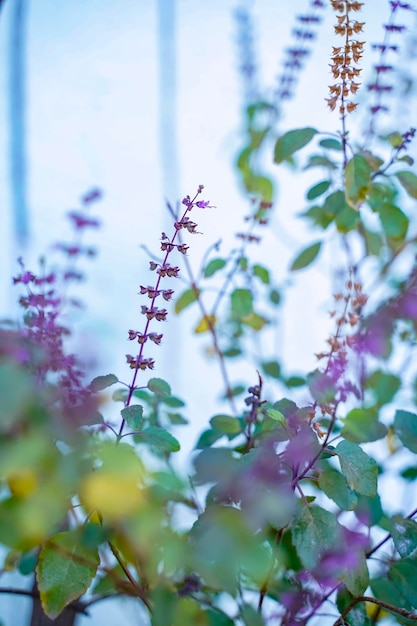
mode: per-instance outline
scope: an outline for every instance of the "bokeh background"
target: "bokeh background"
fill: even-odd
[[[223,255],[236,244],[235,233],[241,230],[248,207],[239,183],[234,161],[242,141],[244,97],[236,8],[251,10],[258,84],[263,94],[272,94],[282,71],[286,49],[294,43],[295,18],[310,7],[307,0],[284,1],[186,0],[4,0],[0,4],[0,317],[17,315],[17,293],[10,283],[21,254],[32,267],[53,243],[67,236],[66,210],[79,207],[81,194],[94,186],[103,189],[103,200],[92,210],[102,221],[101,229],[89,237],[99,254],[86,268],[87,279],[78,292],[87,309],[76,318],[76,346],[81,346],[91,364],[91,375],[113,372],[121,378],[129,376],[124,356],[128,350],[127,329],[141,327],[139,284],[148,284],[154,276],[148,273],[148,256],[140,244],[157,253],[161,230],[171,230],[166,201],[174,205],[186,194],[192,195],[200,183],[205,185],[204,197],[217,207],[194,216],[203,234],[190,241],[190,259],[196,268],[207,248],[220,239]],[[296,178],[286,168],[273,166],[272,159],[264,165],[277,180],[276,204],[268,233],[254,258],[272,268],[278,284],[286,285],[285,300],[270,345],[272,355],[286,363],[286,371],[296,373],[315,368],[314,353],[320,351],[330,327],[328,312],[333,281],[347,261],[335,241],[313,271],[288,279],[288,265],[302,246],[318,238],[298,216],[305,207],[305,188],[318,177],[315,171]],[[191,309],[178,319],[171,315],[154,374],[170,381],[174,392],[186,399],[191,423],[183,444],[185,455],[212,414],[219,410],[221,380],[216,363],[207,358],[204,337],[190,338],[198,316]],[[338,132],[340,120],[326,108],[334,17],[328,2],[292,99],[285,104],[279,124],[282,131],[305,126]],[[79,625],[115,623],[116,618],[139,624],[137,603],[124,600],[94,606],[91,620],[80,619]],[[382,23],[389,18],[389,2],[367,0],[362,13],[366,42],[380,42],[383,37]],[[31,602],[24,597],[0,596],[0,618],[5,626],[27,626]],[[416,25],[412,14],[398,62],[403,64],[405,76],[416,68]],[[415,99],[404,99],[391,116],[401,121],[401,131],[416,123]],[[352,116],[352,132],[361,133],[361,107],[368,105],[365,88],[359,94],[359,112]],[[256,380],[250,364],[240,363],[234,373],[235,380]],[[372,64],[372,49],[367,43],[363,65]]]

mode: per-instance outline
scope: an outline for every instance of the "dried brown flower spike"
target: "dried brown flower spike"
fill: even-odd
[[[332,9],[337,13],[336,18],[335,33],[344,37],[344,45],[337,47],[333,47],[330,68],[336,82],[329,86],[330,97],[326,100],[331,110],[335,110],[338,105],[342,117],[356,109],[357,104],[351,100],[350,96],[355,94],[361,84],[355,81],[361,71],[357,66],[362,56],[364,43],[351,37],[363,31],[364,22],[359,22],[350,17],[351,12],[358,12],[364,3],[345,0],[331,0]]]

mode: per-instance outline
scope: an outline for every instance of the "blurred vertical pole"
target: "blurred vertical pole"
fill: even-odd
[[[175,6],[176,0],[158,0],[158,50],[159,82],[159,138],[163,192],[165,199],[174,204],[178,198],[178,183],[179,177],[177,131],[177,65],[176,60],[177,56],[176,43],[176,13]]]
[[[177,134],[177,57],[176,34],[176,0],[158,0],[157,6],[158,16],[158,41],[159,133],[159,144],[163,198],[171,204],[174,208],[179,197],[179,160]],[[170,383],[175,387],[179,385],[180,361],[180,337],[179,320],[177,319],[174,326],[172,319],[168,326],[166,336],[169,342],[169,350],[164,350],[165,360],[164,367],[169,374]],[[173,221],[171,216],[166,210],[163,219],[164,230],[171,230]],[[172,355],[176,355],[177,362],[173,368]]]
[[[24,247],[27,242],[29,233],[28,224],[27,189],[26,138],[25,102],[26,98],[26,40],[28,5],[27,0],[11,0],[10,5],[10,32],[9,55],[9,146],[11,197],[11,203],[13,212],[14,234],[17,246]]]

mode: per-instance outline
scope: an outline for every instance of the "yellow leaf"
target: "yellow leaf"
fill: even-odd
[[[389,451],[391,455],[395,453],[398,449],[400,445],[400,443],[395,433],[394,429],[390,426],[388,429],[387,438],[387,444]]]
[[[98,511],[94,511],[90,514],[89,518],[89,522],[93,524],[100,525],[102,524],[102,519],[99,512]]]
[[[216,316],[212,315],[207,315],[202,318],[196,327],[194,331],[197,334],[206,332],[210,331],[212,327],[216,324],[217,319]]]
[[[242,318],[242,322],[244,323],[256,331],[260,331],[268,322],[268,320],[262,316],[252,311],[250,314]]]
[[[37,474],[33,469],[23,468],[9,474],[7,477],[7,483],[11,493],[18,498],[23,498],[34,492],[38,486],[38,478]]]
[[[365,603],[366,612],[367,616],[372,620],[372,623],[376,623],[390,615],[389,613],[376,604],[369,602]]]
[[[112,520],[119,519],[129,515],[135,512],[143,501],[143,493],[138,484],[138,480],[132,476],[124,476],[119,473],[113,473],[100,470],[84,478],[80,491],[80,496],[83,503],[88,510],[97,510],[105,518]]]

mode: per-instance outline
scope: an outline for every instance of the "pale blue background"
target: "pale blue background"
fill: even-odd
[[[88,304],[88,315],[77,323],[82,343],[96,363],[95,373],[114,372],[122,378],[130,376],[124,361],[127,328],[141,328],[139,284],[151,282],[146,254],[138,247],[142,243],[157,251],[161,229],[169,231],[170,223],[163,205],[167,194],[172,203],[204,183],[204,196],[218,207],[195,216],[203,235],[191,240],[190,257],[195,265],[206,248],[221,236],[225,254],[234,241],[234,233],[242,229],[242,216],[247,212],[232,165],[239,144],[242,83],[236,71],[238,65],[235,22],[232,15],[237,0],[176,0],[176,50],[177,54],[176,129],[178,151],[173,166],[180,177],[168,180],[161,170],[161,154],[172,137],[161,136],[161,91],[158,56],[158,2],[149,0],[33,0],[29,2],[27,107],[30,228],[30,247],[23,254],[33,263],[49,244],[66,235],[65,210],[77,207],[78,197],[95,184],[103,188],[105,197],[96,209],[104,223],[102,229],[91,237],[99,249],[99,257],[88,269],[89,282],[80,292]],[[287,305],[271,343],[272,353],[284,359],[288,371],[305,371],[316,367],[315,352],[319,352],[332,327],[327,316],[333,271],[346,263],[336,243],[314,272],[297,276],[287,296]],[[167,335],[154,374],[169,379],[175,392],[187,399],[192,424],[183,448],[188,449],[218,406],[219,373],[215,363],[208,363],[202,356],[203,339],[188,340],[188,332],[197,320],[192,310],[179,320],[170,315]],[[304,243],[317,239],[320,233],[312,233],[296,215],[305,209],[304,190],[308,182],[318,180],[316,172],[299,181],[270,164],[278,179],[278,201],[271,228],[258,259],[275,269],[277,281],[284,278],[289,262]],[[0,315],[15,314],[15,294],[10,285],[10,275],[16,271],[15,260],[19,252],[13,240],[7,150],[9,138],[7,105],[8,33],[11,0],[7,0],[0,18]],[[286,106],[282,129],[305,126],[334,131],[339,128],[337,114],[329,112],[324,101],[329,83],[328,56],[333,41],[333,14],[328,10],[297,90],[298,96]],[[285,47],[290,44],[294,13],[304,13],[309,2],[259,0],[254,2],[262,82],[273,88]],[[137,624],[138,604],[122,599],[118,604],[108,601],[94,607],[94,620],[80,620],[78,625],[113,624],[120,619]],[[378,0],[368,0],[363,13],[366,41],[380,41],[383,35],[379,23],[389,4]],[[0,596],[0,616],[6,626],[26,626],[25,599]],[[253,367],[240,365],[234,377],[254,381]],[[407,129],[407,111],[397,111],[402,131]]]

